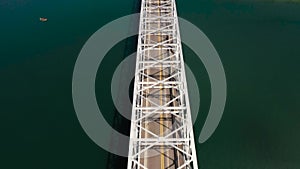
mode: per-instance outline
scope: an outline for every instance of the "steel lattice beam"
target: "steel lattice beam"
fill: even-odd
[[[187,87],[180,35],[175,0],[142,0],[139,29],[138,47],[137,51],[133,101],[130,136],[128,164],[127,169],[138,169],[142,168],[147,169],[163,169],[167,168],[178,169],[185,168],[198,169],[190,108],[187,90]]]

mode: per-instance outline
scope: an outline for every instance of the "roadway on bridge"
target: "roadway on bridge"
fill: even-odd
[[[183,157],[182,153],[170,146],[162,144],[162,145],[155,147],[144,152],[141,161],[142,164],[149,169],[173,169],[177,168],[182,165],[183,161]],[[142,131],[141,136],[143,138],[153,138],[153,135],[149,134],[151,132],[162,137],[166,136],[167,134],[176,129],[176,124],[177,118],[169,112],[174,110],[167,111],[163,110],[159,110],[155,115],[145,118],[142,125],[146,130],[150,131],[150,132]],[[160,83],[158,88],[150,88],[144,91],[144,98],[142,102],[145,107],[151,107],[156,106],[152,103],[162,106],[178,96],[178,91],[173,88],[165,88],[164,84]],[[172,67],[164,67],[164,63],[160,63],[153,67],[146,68],[144,73],[148,76],[142,80],[149,82],[154,82],[157,80],[162,81],[170,77],[177,70],[173,70]],[[146,60],[150,61],[154,59],[162,60],[168,57],[170,61],[175,59],[175,57],[170,57],[170,56],[174,55],[174,51],[167,49],[163,49],[162,45],[159,45],[154,48],[149,50],[144,50],[144,61]],[[162,34],[159,30],[156,34],[148,34],[145,38],[145,44],[157,44],[172,38],[171,35]],[[174,12],[165,10],[163,12],[160,7],[156,9],[146,12],[148,17],[172,16]],[[156,22],[146,24],[146,29],[158,29],[168,26],[168,22],[162,22],[162,19],[157,19]],[[164,2],[168,2],[170,1],[156,0],[148,0],[146,2],[148,6],[159,6],[164,5]],[[169,106],[176,106],[176,100]],[[176,138],[178,134],[176,133],[170,136]],[[164,82],[171,82],[172,78],[169,79]],[[145,68],[151,64],[144,64]],[[169,41],[170,45],[173,41]]]

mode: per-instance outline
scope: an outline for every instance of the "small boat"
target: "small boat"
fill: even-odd
[[[45,22],[49,19],[42,17],[41,17],[38,19],[42,22]]]

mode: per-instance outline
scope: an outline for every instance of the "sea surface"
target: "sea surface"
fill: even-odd
[[[0,168],[7,169],[70,169],[126,168],[126,159],[111,155],[96,145],[83,131],[77,119],[72,100],[72,76],[75,63],[81,48],[92,34],[110,21],[126,15],[139,12],[140,2],[136,0],[115,0],[107,1],[91,0],[87,1],[79,0],[0,0],[0,127],[1,131],[0,144]],[[201,169],[300,169],[300,163],[300,8],[300,3],[291,2],[236,0],[177,0],[178,15],[188,20],[200,28],[213,43],[220,56],[226,73],[227,83],[227,101],[223,117],[214,135],[205,143],[196,145],[199,165]],[[125,134],[129,133],[129,121],[121,117],[114,107],[110,94],[110,83],[114,69],[127,56],[136,50],[136,37],[131,37],[119,43],[108,53],[98,71],[96,83],[96,93],[99,106],[108,122],[117,130]],[[198,118],[194,126],[196,141],[200,133],[210,105],[210,85],[207,73],[203,65],[191,49],[184,45],[184,59],[196,76],[201,96],[201,105]],[[39,21],[39,17],[47,17],[49,21],[43,23]]]

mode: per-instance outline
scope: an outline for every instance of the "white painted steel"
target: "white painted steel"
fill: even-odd
[[[153,168],[157,169],[174,168],[178,169],[182,168],[193,169],[198,169],[193,130],[187,87],[186,77],[177,15],[175,0],[142,0],[140,16],[138,44],[136,62],[136,69],[134,85],[133,106],[132,111],[130,137],[128,163],[127,169]]]

